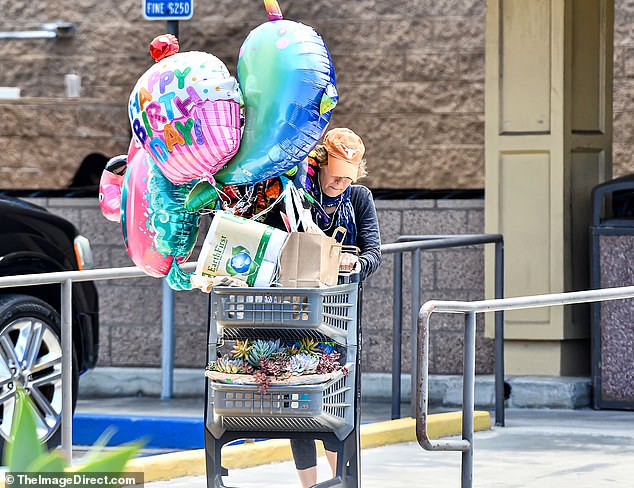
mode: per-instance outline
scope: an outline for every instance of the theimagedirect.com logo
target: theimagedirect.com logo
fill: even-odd
[[[64,472],[54,473],[37,473],[13,472],[5,474],[5,486],[13,488],[42,487],[49,486],[63,488],[87,488],[99,486],[103,487],[108,486],[116,487],[123,486],[143,486],[143,473],[127,473],[121,474],[99,473],[68,473]]]

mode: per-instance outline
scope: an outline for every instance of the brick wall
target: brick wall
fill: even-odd
[[[634,3],[626,0],[615,0],[614,64],[614,89],[613,93],[614,127],[613,141],[614,177],[634,172],[634,27]]]
[[[351,1],[319,0],[279,0],[286,18],[312,25],[322,35],[332,55],[337,75],[341,103],[335,110],[331,126],[350,126],[365,138],[370,176],[366,183],[373,188],[483,188],[484,87],[484,0],[439,1],[435,0]],[[20,86],[24,99],[16,103],[0,101],[0,143],[5,150],[0,155],[0,188],[61,188],[68,182],[84,156],[96,150],[110,156],[126,152],[129,133],[126,112],[128,94],[139,76],[152,64],[147,47],[153,37],[166,31],[165,22],[143,20],[139,0],[106,0],[98,2],[83,0],[33,0],[29,2],[0,2],[7,24],[17,30],[38,28],[39,23],[59,18],[77,24],[76,37],[66,40],[5,40],[0,55],[0,86]],[[220,0],[195,3],[194,19],[179,23],[182,51],[203,50],[219,56],[235,76],[239,47],[249,32],[267,19],[262,0]],[[82,97],[78,100],[64,100],[64,73],[75,72],[82,77]]]
[[[161,280],[149,278],[97,282],[100,301],[100,366],[159,366],[161,355]],[[481,233],[483,228],[483,202],[479,200],[416,200],[400,201],[378,200],[377,204],[382,241],[388,243],[405,234],[450,234]],[[483,255],[481,246],[424,253],[421,264],[422,290],[421,303],[430,299],[458,299],[471,300],[484,298]],[[392,289],[393,255],[386,255],[379,271],[367,280],[364,293],[362,366],[365,372],[391,372],[392,330]],[[97,268],[128,266],[133,265],[125,250],[119,224],[108,221],[101,215],[96,200],[90,199],[31,199],[71,221],[91,240]],[[207,295],[196,290],[175,293],[175,367],[199,367],[205,363]],[[431,371],[442,375],[461,372],[462,322],[458,316],[437,315],[432,322]],[[410,270],[409,254],[404,256],[403,324],[403,371],[409,371],[412,345],[411,327]],[[479,323],[477,337],[477,365],[479,373],[491,373],[493,369],[493,342],[483,337],[483,323]],[[197,258],[200,249],[196,249],[191,260]]]

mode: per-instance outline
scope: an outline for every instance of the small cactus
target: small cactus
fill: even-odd
[[[318,348],[318,341],[310,338],[302,338],[299,343],[299,351],[308,354],[312,355],[316,355],[320,352]]]

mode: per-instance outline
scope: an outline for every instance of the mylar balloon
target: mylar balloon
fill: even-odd
[[[282,19],[281,13],[275,1],[264,0],[270,20],[250,32],[240,50],[237,71],[246,109],[245,126],[239,150],[227,166],[216,174],[215,179],[225,185],[235,184],[242,185],[262,181],[282,174],[303,160],[321,137],[331,117],[331,112],[338,100],[333,63],[323,40],[312,28],[300,23]]]
[[[132,159],[140,149],[133,139],[129,145],[127,154],[115,156],[107,162],[100,179],[99,190],[99,202],[102,213],[109,221],[120,222],[121,216],[121,197],[128,158]]]
[[[224,64],[212,54],[201,52],[190,52],[178,53],[178,43],[173,35],[163,35],[153,41],[151,51],[157,62],[141,76],[130,95],[129,104],[129,116],[133,134],[167,178],[174,184],[186,183],[195,179],[206,179],[213,182],[213,175],[235,155],[239,147],[241,134],[241,96],[237,81],[232,77]]]
[[[135,264],[150,276],[159,277],[167,276],[168,284],[175,289],[190,289],[191,285],[189,279],[178,265],[188,259],[196,242],[201,218],[198,213],[187,212],[184,208],[184,202],[194,183],[175,185],[165,178],[145,151],[141,149],[129,158],[122,191],[121,212],[121,223],[127,251]]]
[[[125,171],[127,167],[127,155],[121,155],[113,158],[108,161],[101,175],[99,187],[99,202],[102,213],[109,221],[120,222],[121,193],[124,179]]]

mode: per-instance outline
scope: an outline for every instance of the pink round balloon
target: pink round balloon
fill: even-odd
[[[140,77],[131,93],[129,101],[129,116],[134,138],[140,143],[162,172],[172,183],[181,184],[200,179],[204,179],[213,182],[213,175],[230,161],[239,149],[241,134],[241,114],[242,96],[236,80],[232,77],[223,62],[209,53],[192,51],[174,54],[161,60],[150,68]]]

